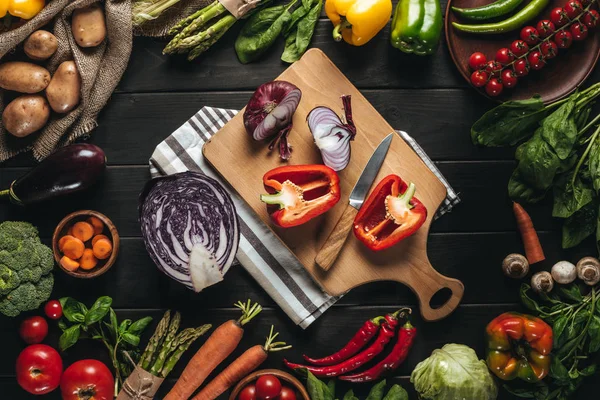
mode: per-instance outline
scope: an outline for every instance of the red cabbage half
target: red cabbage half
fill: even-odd
[[[146,185],[140,197],[140,219],[142,234],[147,251],[160,270],[175,280],[198,292],[209,286],[221,281],[233,262],[238,248],[240,236],[239,222],[234,205],[229,195],[219,182],[200,173],[189,171],[151,180]]]

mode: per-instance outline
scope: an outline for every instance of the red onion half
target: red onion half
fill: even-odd
[[[314,139],[315,143],[320,150],[324,164],[336,171],[344,170],[350,161],[350,141],[353,140],[356,134],[356,128],[353,122],[351,106],[351,95],[344,95],[342,99],[345,115],[346,122],[344,123],[334,111],[327,107],[320,106],[312,109],[307,118],[308,125]]]
[[[243,117],[246,130],[255,140],[259,141],[276,135],[270,144],[269,148],[271,151],[279,140],[279,152],[282,159],[286,160],[290,158],[291,147],[288,143],[287,138],[292,127],[292,117],[297,108],[301,98],[301,91],[294,85],[285,81],[272,81],[264,84],[258,87],[251,98],[246,107]]]

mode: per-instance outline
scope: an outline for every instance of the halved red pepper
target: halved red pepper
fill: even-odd
[[[339,177],[334,170],[324,165],[296,165],[278,167],[266,173],[263,178],[264,187],[270,193],[261,195],[261,200],[269,205],[269,214],[274,223],[281,227],[291,227],[300,225],[319,215],[324,213],[333,207],[340,199]]]
[[[416,232],[423,224],[427,217],[427,209],[414,195],[417,187],[411,182],[409,186],[397,175],[392,174],[384,178],[377,186],[360,209],[354,221],[354,235],[370,249],[374,251],[384,250],[390,247]]]

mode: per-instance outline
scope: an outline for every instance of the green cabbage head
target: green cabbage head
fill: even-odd
[[[430,357],[419,363],[412,372],[410,380],[419,394],[421,399],[434,400],[496,400],[498,393],[498,389],[492,376],[484,360],[479,360],[474,350],[467,346],[460,344],[446,344],[440,349],[434,350]]]

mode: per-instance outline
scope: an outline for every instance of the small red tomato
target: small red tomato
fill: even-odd
[[[238,395],[237,399],[240,400],[256,400],[256,386],[252,384],[250,384],[242,389]]]
[[[484,67],[487,61],[487,60],[484,54],[480,52],[474,52],[469,58],[469,67],[473,70],[477,70]]]
[[[511,52],[515,57],[519,57],[525,54],[529,51],[529,46],[522,40],[517,40],[513,41],[510,47]]]
[[[535,50],[535,51],[530,52],[528,56],[527,55],[527,60],[531,69],[535,70],[539,70],[543,68],[545,64],[544,58],[539,50]]]
[[[539,41],[539,35],[535,27],[529,26],[527,26],[521,29],[520,36],[521,40],[525,41],[529,46],[534,45],[538,43]]]
[[[588,29],[585,25],[580,22],[576,22],[571,25],[570,30],[571,33],[573,37],[573,40],[577,41],[581,41],[588,37]]]
[[[526,60],[524,59],[518,59],[513,65],[514,70],[516,75],[519,77],[523,77],[529,74],[529,66]]]
[[[599,19],[600,19],[600,15],[596,10],[592,9],[591,9],[585,13],[582,19],[582,21],[588,28],[592,29],[596,27],[597,27]]]
[[[538,33],[541,38],[545,38],[551,35],[555,30],[555,25],[549,20],[543,20],[539,21],[536,27]]]
[[[494,97],[499,95],[502,93],[503,87],[502,83],[496,78],[493,78],[489,80],[490,81],[486,84],[485,89],[486,93],[490,96]]]
[[[502,65],[496,61],[492,60],[491,60],[486,63],[485,70],[490,76],[498,76],[500,72],[502,69]]]
[[[506,65],[510,63],[514,60],[514,56],[510,51],[508,48],[500,48],[497,52],[495,58],[496,61],[503,65]]]
[[[256,384],[256,395],[258,400],[266,400],[275,399],[280,394],[282,387],[281,383],[278,378],[273,375],[263,375],[257,379]]]
[[[506,69],[501,73],[501,78],[502,84],[504,88],[511,88],[515,86],[516,86],[518,80],[515,72],[511,69]]]
[[[16,375],[18,384],[25,390],[30,393],[36,395],[40,395],[48,393],[56,389],[59,385],[62,372],[62,360],[58,352],[51,347],[43,344],[35,344],[27,347],[19,354],[16,363]]]
[[[550,17],[551,22],[556,26],[554,27],[561,27],[565,25],[565,24],[570,21],[562,7],[558,7],[551,10]]]
[[[551,59],[557,56],[558,54],[558,47],[556,43],[552,41],[545,41],[541,44],[540,48],[541,52],[545,59]]]
[[[573,19],[575,18],[583,12],[583,7],[581,3],[577,0],[569,0],[564,7],[564,10],[568,18]]]
[[[560,31],[555,35],[554,40],[557,45],[559,49],[567,49],[571,46],[573,39],[573,38],[572,34],[568,31]]]
[[[487,72],[482,70],[477,70],[472,73],[470,80],[473,86],[478,87],[483,87],[487,83],[489,76]]]
[[[61,318],[63,314],[62,309],[62,307],[59,301],[55,300],[52,300],[47,302],[44,308],[45,313],[47,317],[51,319],[56,320]]]
[[[281,391],[278,400],[295,400],[297,399],[295,391],[293,389],[284,386]]]
[[[20,326],[19,333],[21,337],[26,343],[30,344],[34,344],[41,343],[47,335],[48,331],[48,325],[46,321],[43,317],[38,316],[34,316],[26,319],[22,322]]]

